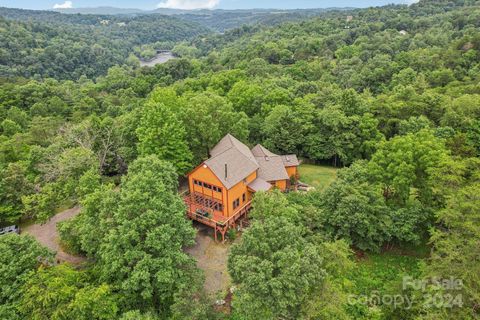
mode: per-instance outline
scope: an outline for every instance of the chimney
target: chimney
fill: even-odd
[[[227,180],[228,176],[228,167],[226,163],[225,164],[225,180]]]

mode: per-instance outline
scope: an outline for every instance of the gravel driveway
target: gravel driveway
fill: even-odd
[[[213,238],[213,229],[200,224],[194,224],[198,230],[196,238],[196,244],[186,250],[190,255],[194,257],[197,262],[197,266],[205,272],[205,282],[204,287],[207,293],[214,294],[221,292],[226,292],[231,284],[231,280],[227,270],[227,266],[228,252],[230,247],[229,243],[224,244],[215,242]]]
[[[63,251],[59,244],[59,238],[56,226],[58,222],[61,222],[70,219],[79,214],[80,210],[80,207],[75,207],[64,211],[52,217],[49,221],[44,224],[34,224],[23,228],[22,233],[28,234],[36,238],[38,242],[56,252],[56,258],[57,262],[67,262],[73,264],[79,264],[87,260],[86,258],[81,256],[74,256]]]

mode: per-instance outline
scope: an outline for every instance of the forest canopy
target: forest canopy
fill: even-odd
[[[218,34],[194,22],[157,14],[133,16],[70,15],[0,8],[0,225],[48,221],[62,208],[76,204],[82,208],[78,216],[58,226],[63,247],[89,260],[81,269],[54,262],[52,253],[28,236],[0,236],[1,318],[22,319],[476,319],[479,315],[480,238],[478,200],[480,173],[480,2],[473,0],[422,1],[416,4],[323,12],[320,17],[285,18],[274,25],[245,25]],[[231,291],[231,313],[225,315],[214,308],[214,299],[204,292],[202,273],[185,249],[194,243],[195,230],[185,218],[185,206],[178,191],[179,179],[209,156],[210,149],[228,132],[249,146],[260,143],[276,154],[294,154],[308,162],[338,168],[335,181],[325,188],[305,193],[260,192],[254,197],[250,225],[232,245],[228,258],[228,271],[235,289]],[[153,67],[139,67],[137,53],[162,47],[172,50],[178,57]],[[401,290],[404,275],[425,279],[462,279],[461,289],[444,288],[431,281],[421,289]],[[407,267],[393,263],[365,274],[364,256],[377,257],[386,252],[395,261],[416,261]],[[393,295],[399,293],[412,304],[394,307],[385,303],[364,304],[359,297],[371,294]],[[433,297],[452,297],[452,303],[431,307]]]
[[[93,78],[105,74],[109,68],[115,65],[129,63],[135,65],[138,60],[134,59],[133,53],[135,47],[143,45],[156,43],[159,48],[171,49],[173,43],[188,40],[203,33],[209,33],[208,28],[195,23],[168,16],[158,15],[148,15],[136,17],[85,15],[68,15],[52,12],[34,11],[0,8],[0,66],[0,76],[5,77],[48,78],[77,80],[82,76]]]

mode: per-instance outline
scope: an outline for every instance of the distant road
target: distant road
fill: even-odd
[[[172,52],[160,52],[162,53],[158,53],[156,57],[151,60],[147,61],[144,61],[140,60],[140,64],[142,67],[149,66],[147,67],[152,67],[158,64],[162,64],[172,59],[175,59],[175,57]]]

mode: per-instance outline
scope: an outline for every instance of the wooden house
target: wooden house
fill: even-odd
[[[188,174],[189,194],[184,198],[188,208],[187,213],[190,218],[215,228],[215,239],[217,239],[217,232],[221,233],[223,240],[226,232],[229,228],[235,227],[238,222],[245,218],[251,205],[252,195],[258,191],[267,191],[273,188],[277,188],[284,191],[291,187],[291,183],[299,178],[297,169],[299,162],[296,155],[278,155],[271,152],[259,144],[251,149],[228,133],[210,152],[211,157],[198,166]]]

